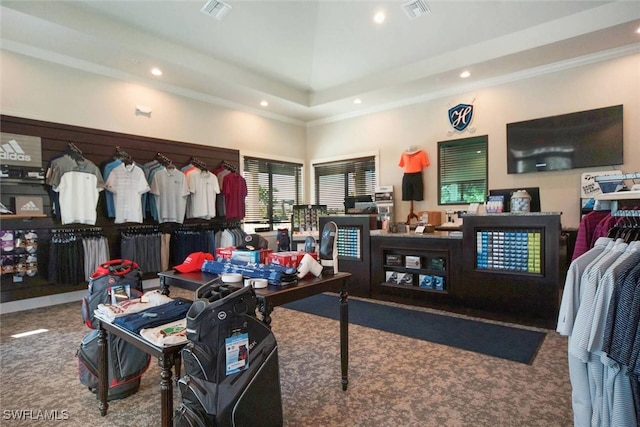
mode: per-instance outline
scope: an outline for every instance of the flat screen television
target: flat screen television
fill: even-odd
[[[618,165],[623,164],[623,105],[617,105],[608,107],[512,123],[507,124],[507,165],[509,174],[523,173]]]

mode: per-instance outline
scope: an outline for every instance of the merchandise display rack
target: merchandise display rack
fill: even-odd
[[[383,253],[383,268],[385,272],[385,281],[380,286],[395,288],[408,289],[425,292],[448,293],[448,286],[449,250],[417,250],[394,248],[384,248]]]

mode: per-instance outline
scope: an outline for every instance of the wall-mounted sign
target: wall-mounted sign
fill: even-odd
[[[0,133],[0,165],[8,165],[30,167],[42,168],[42,162],[41,139],[40,137],[22,135],[6,133]]]
[[[467,129],[471,132],[475,132],[475,128],[468,128],[471,123],[473,119],[474,113],[474,108],[473,104],[474,99],[469,104],[461,103],[453,107],[449,108],[448,113],[448,118],[450,123],[454,130],[458,132],[462,132]],[[448,133],[450,135],[455,132],[452,131]]]

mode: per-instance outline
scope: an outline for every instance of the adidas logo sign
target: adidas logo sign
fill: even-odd
[[[37,205],[32,201],[29,201],[29,202],[23,205],[20,210],[23,211],[39,211],[39,209]]]
[[[12,139],[7,143],[3,144],[0,148],[0,160],[10,160],[27,162],[31,162],[31,156],[25,153],[16,140]]]

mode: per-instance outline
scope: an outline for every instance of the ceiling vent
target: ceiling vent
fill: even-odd
[[[203,7],[200,11],[219,20],[222,20],[228,13],[232,8],[230,5],[218,0],[209,0]]]
[[[403,9],[410,19],[415,19],[423,15],[430,13],[430,10],[426,3],[422,0],[414,0],[402,5]]]

